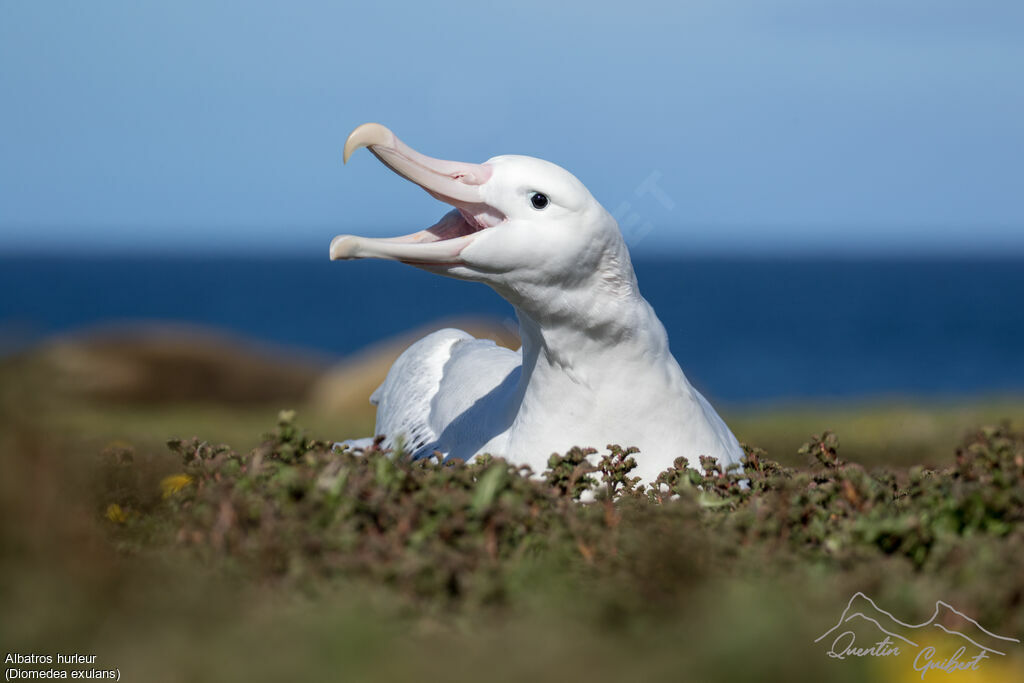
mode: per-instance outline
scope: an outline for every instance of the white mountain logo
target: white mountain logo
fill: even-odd
[[[881,608],[870,598],[858,591],[851,598],[836,624],[814,641],[828,644],[827,656],[841,660],[850,657],[897,657],[907,653],[913,654],[913,668],[921,673],[922,680],[929,671],[941,671],[947,673],[965,670],[978,670],[983,660],[996,656],[1005,656],[1013,644],[1021,644],[1019,639],[996,634],[984,628],[976,621],[943,601],[937,601],[932,616],[926,621],[919,624],[905,623]],[[858,637],[861,643],[866,641],[872,644],[866,647],[858,644]]]

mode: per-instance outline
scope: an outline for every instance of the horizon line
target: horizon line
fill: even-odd
[[[683,261],[694,260],[727,261],[770,260],[776,261],[797,260],[819,260],[827,262],[862,261],[919,261],[952,262],[986,261],[1013,262],[1024,260],[1024,246],[1009,248],[999,247],[957,248],[866,248],[862,247],[809,245],[803,248],[757,248],[735,249],[673,245],[660,245],[660,248],[632,247],[631,258],[640,261]],[[0,245],[0,260],[35,260],[78,261],[135,258],[172,259],[265,260],[280,259],[314,261],[318,260],[329,261],[327,249],[316,251],[294,247],[258,246],[240,248],[224,246],[204,247],[195,244],[173,246],[146,245],[77,247],[72,254],[67,249],[38,245],[10,248]]]

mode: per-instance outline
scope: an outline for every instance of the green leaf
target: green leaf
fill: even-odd
[[[493,465],[480,477],[475,490],[471,505],[473,512],[479,515],[491,506],[497,494],[504,486],[507,475],[507,467],[502,461]]]

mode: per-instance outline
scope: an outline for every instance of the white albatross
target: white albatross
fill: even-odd
[[[650,483],[680,455],[697,465],[699,455],[710,455],[724,465],[740,462],[743,449],[717,413],[689,382],[670,351],[666,331],[648,302],[641,296],[625,242],[614,219],[573,175],[549,161],[523,156],[497,156],[479,165],[433,159],[412,150],[383,125],[368,122],[355,129],[345,143],[344,160],[364,146],[389,168],[454,208],[430,228],[401,237],[377,239],[341,234],[330,242],[331,260],[371,258],[395,260],[442,275],[486,283],[515,307],[523,345],[517,353],[455,329],[440,330],[414,343],[397,360],[370,400],[377,405],[376,430],[390,447],[401,439],[415,457],[439,451],[447,459],[469,459],[486,452],[543,472],[550,454],[579,445],[602,449],[607,443],[638,447],[636,475]]]

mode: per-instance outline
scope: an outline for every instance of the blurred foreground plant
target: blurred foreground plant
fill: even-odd
[[[606,580],[608,586],[629,586],[630,600],[652,598],[669,603],[703,577],[758,575],[796,562],[842,571],[883,561],[903,563],[912,573],[928,573],[952,583],[957,577],[985,575],[1024,563],[1024,436],[1005,427],[986,428],[971,435],[957,451],[955,465],[945,470],[873,471],[840,459],[838,438],[826,431],[799,449],[809,460],[807,468],[784,468],[757,448],[747,448],[743,464],[725,470],[711,458],[702,458],[698,470],[682,457],[647,487],[630,475],[642,453],[612,445],[602,457],[595,450],[578,448],[552,456],[543,474],[484,455],[471,463],[416,460],[374,446],[360,456],[307,436],[287,411],[261,446],[246,454],[195,439],[168,443],[181,460],[183,470],[162,480],[161,496],[145,495],[125,484],[144,480],[126,475],[135,461],[123,455],[113,457],[121,474],[98,506],[111,522],[112,533],[127,535],[159,518],[171,526],[178,544],[210,560],[222,560],[264,579],[302,581],[339,575],[365,577],[419,599],[504,603],[517,585],[516,575],[540,561],[580,576]],[[1024,595],[1024,579],[1018,573],[987,589],[1008,601],[1006,611]],[[153,503],[131,513],[133,502],[145,499]]]

